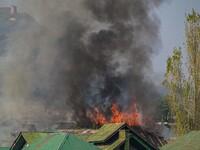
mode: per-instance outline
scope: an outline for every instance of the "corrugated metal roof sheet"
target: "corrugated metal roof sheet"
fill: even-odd
[[[200,150],[200,131],[193,131],[183,136],[178,138],[173,142],[169,143],[162,147],[161,146],[161,150]]]
[[[0,150],[10,150],[10,147],[0,147]]]
[[[110,124],[107,124],[103,125],[99,130],[98,129],[96,133],[90,136],[87,140],[90,142],[94,143],[105,142],[107,139],[121,128],[122,128],[126,125],[123,123],[114,123]]]
[[[117,143],[117,141],[121,141],[121,143],[124,139],[123,140],[119,139],[113,143],[108,144],[107,141],[114,136],[114,135],[123,130],[127,131],[127,134],[134,134],[138,138],[144,142],[142,143],[148,145],[149,142],[150,146],[149,144],[150,147],[155,147],[155,149],[162,146],[162,145],[166,144],[166,141],[161,137],[153,132],[150,132],[144,128],[140,127],[131,127],[124,123],[115,123],[113,124],[106,124],[99,129],[97,130],[69,130],[70,132],[75,134],[77,136],[86,141],[93,143],[99,147],[103,149],[106,149],[112,145]],[[67,132],[69,131],[65,130],[63,130]],[[120,139],[120,136],[119,137]]]
[[[36,140],[51,134],[52,134],[54,133],[40,132],[22,132],[22,135],[28,144],[35,142]]]
[[[98,147],[102,149],[109,150],[115,149],[120,147],[120,148],[129,146],[129,144],[131,145],[130,141],[131,139],[135,141],[135,142],[139,142],[143,147],[148,147],[148,148],[153,150],[157,149],[159,141],[160,142],[162,142],[162,138],[151,133],[147,131],[140,127],[135,127],[133,128],[124,123],[115,123],[113,124],[106,124],[99,129],[97,130],[86,129],[74,130],[57,130],[59,131],[48,133],[50,132],[22,132],[13,144],[14,149],[12,150],[17,150],[21,149],[25,146],[23,145],[28,145],[29,149],[24,149],[27,150],[32,150],[33,148],[34,147],[41,146],[40,149],[44,147],[44,149],[48,149],[50,147],[57,147],[56,143],[62,144],[67,139],[66,135],[72,135],[69,133],[72,133],[78,137],[78,138],[74,137],[77,139],[82,141],[83,140],[92,143]],[[135,145],[133,141],[132,146]],[[89,143],[84,142],[88,145]],[[129,143],[128,145],[126,144]],[[66,145],[69,146],[71,145]]]
[[[50,150],[50,149],[55,150],[59,149],[59,148],[63,141],[66,135],[67,134],[54,134],[52,135],[48,135],[44,137],[37,140],[31,144],[27,145],[24,149],[23,147],[23,150],[35,150],[33,149],[47,150],[49,149]]]
[[[41,138],[50,134],[51,134],[53,133],[45,132],[20,132],[19,136],[18,136],[14,142],[11,147],[12,150],[17,150],[22,149],[25,144],[29,144],[36,141],[36,140]]]
[[[80,139],[75,137],[74,135],[66,133],[53,133],[55,134],[48,135],[44,137],[39,139],[35,142],[29,145],[26,145],[28,146],[22,149],[25,150],[36,150],[34,149],[43,150],[101,150],[93,145],[94,144],[88,143]]]

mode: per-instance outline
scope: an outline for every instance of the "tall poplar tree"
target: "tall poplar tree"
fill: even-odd
[[[170,107],[170,110],[174,117],[176,124],[174,128],[177,133],[181,135],[186,133],[192,130],[200,130],[200,14],[193,10],[192,12],[186,15],[185,31],[186,41],[187,62],[185,71],[183,71],[182,52],[181,48],[175,48],[173,52],[173,56],[167,59],[167,65],[165,77],[163,83],[168,89],[166,96]]]

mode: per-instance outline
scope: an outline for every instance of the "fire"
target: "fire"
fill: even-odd
[[[111,123],[119,123],[123,121],[123,119],[122,112],[121,114],[118,110],[118,104],[116,103],[114,103],[111,108],[112,116],[110,120]]]
[[[94,114],[95,118],[93,120],[94,123],[97,124],[101,125],[106,124],[106,119],[104,115],[100,113],[98,108],[96,108],[98,107],[94,108]]]
[[[94,124],[98,125],[102,125],[108,123],[126,123],[131,126],[138,126],[140,123],[140,114],[137,108],[137,107],[136,103],[132,103],[134,104],[128,109],[122,112],[120,112],[118,108],[118,104],[117,103],[113,103],[111,109],[112,115],[110,119],[111,120],[107,120],[105,115],[101,113],[97,107],[95,107],[93,113],[89,115],[88,116]]]

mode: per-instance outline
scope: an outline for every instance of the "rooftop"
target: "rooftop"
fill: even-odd
[[[36,149],[45,150],[49,149],[56,150],[81,150],[79,149],[88,150],[100,150],[100,149],[96,147],[92,144],[86,142],[78,138],[71,134],[65,133],[55,133],[43,137],[30,144],[28,144],[22,149],[25,150],[32,150]]]
[[[200,131],[193,131],[189,133],[178,138],[174,141],[165,145],[162,148],[161,146],[161,150],[199,150],[200,148]]]
[[[60,130],[52,130],[44,132],[21,132],[17,138],[14,142],[11,148],[13,150],[22,150],[20,149],[30,150],[39,146],[40,150],[44,149],[48,149],[53,147],[55,148],[64,143],[69,143],[65,149],[68,149],[68,147],[74,150],[71,146],[79,147],[79,146],[83,147],[81,141],[85,143],[98,149],[109,150],[125,149],[129,150],[131,147],[137,149],[159,150],[157,149],[167,143],[163,139],[163,138],[155,134],[151,133],[147,131],[141,127],[131,127],[124,123],[113,123],[111,124],[107,124],[103,125],[100,129],[95,130],[91,129],[78,129],[72,130],[74,129]],[[89,150],[87,149],[85,148],[85,150]]]

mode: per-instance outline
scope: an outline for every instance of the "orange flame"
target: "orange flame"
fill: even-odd
[[[95,108],[94,111],[95,115],[94,113],[95,118],[93,120],[95,124],[97,124],[101,125],[106,124],[106,119],[104,115],[100,113],[98,108]]]
[[[138,110],[137,107],[136,103],[133,103],[132,107],[123,112],[119,112],[118,105],[117,103],[113,103],[111,109],[112,115],[110,119],[111,120],[107,120],[104,114],[100,113],[99,109],[96,107],[95,106],[94,111],[92,115],[88,115],[88,116],[95,125],[103,125],[107,123],[126,123],[131,126],[136,126],[140,125],[140,115]]]
[[[118,104],[116,103],[114,103],[111,108],[112,116],[110,120],[111,123],[119,123],[123,121],[122,115],[123,114],[119,113],[118,108]]]

